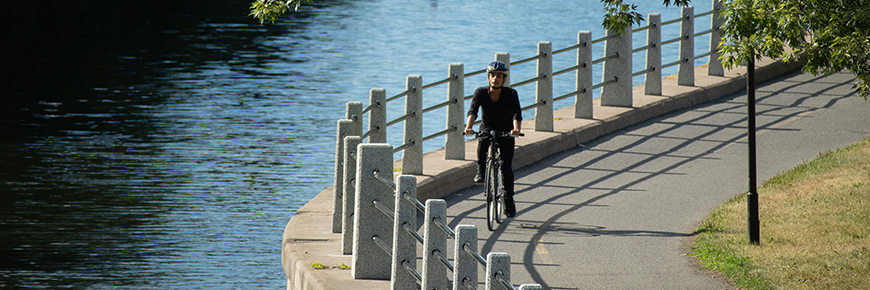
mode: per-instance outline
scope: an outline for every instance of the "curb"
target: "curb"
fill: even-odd
[[[726,70],[724,76],[706,76],[706,66],[695,67],[695,86],[678,86],[673,75],[662,79],[662,96],[643,95],[643,85],[633,87],[633,108],[612,107],[600,106],[600,99],[595,99],[593,106],[593,119],[573,119],[573,106],[554,111],[554,132],[525,131],[525,137],[517,139],[514,168],[524,167],[549,156],[580,145],[599,137],[670,112],[708,102],[743,90],[746,86],[745,67],[737,67],[731,70]],[[388,289],[391,281],[352,279],[350,271],[337,269],[342,264],[351,265],[352,255],[341,255],[341,233],[332,233],[333,188],[329,187],[299,209],[286,226],[283,235],[281,261],[288,280],[287,289],[309,290],[354,289]],[[474,185],[471,179],[475,172],[476,141],[466,141],[466,160],[444,160],[444,148],[424,154],[424,173],[417,176],[417,197],[422,201],[433,198],[439,198]],[[764,59],[756,62],[756,82],[761,83],[778,77],[803,67],[801,62],[784,62]],[[321,263],[329,269],[313,269],[311,262]],[[534,120],[528,120],[523,123],[523,128],[533,128]],[[401,167],[400,162],[396,162],[394,167]]]

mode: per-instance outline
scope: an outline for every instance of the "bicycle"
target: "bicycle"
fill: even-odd
[[[504,187],[503,178],[500,168],[502,164],[499,149],[498,138],[493,137],[516,137],[509,132],[497,131],[491,131],[487,132],[473,132],[476,138],[491,139],[490,152],[487,157],[484,181],[484,191],[486,199],[487,228],[492,232],[496,223],[501,223],[505,208],[504,197]],[[524,136],[523,133],[518,136]]]

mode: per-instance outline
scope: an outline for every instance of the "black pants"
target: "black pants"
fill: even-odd
[[[505,191],[505,198],[512,198],[514,194],[514,176],[512,168],[512,161],[514,154],[515,141],[514,138],[508,137],[499,137],[497,139],[499,146],[499,152],[502,163],[500,168],[502,172]],[[491,145],[491,141],[483,138],[479,138],[478,155],[478,165],[485,173],[486,161],[489,149]]]

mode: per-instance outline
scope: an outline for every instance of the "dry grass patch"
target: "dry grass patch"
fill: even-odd
[[[753,289],[870,289],[870,137],[861,142],[841,150],[821,154],[819,158],[769,180],[759,190],[759,203],[761,243],[757,245],[748,244],[746,232],[747,219],[745,195],[741,195],[716,209],[698,230],[694,254],[702,260],[708,269],[719,271],[729,277],[734,277],[738,287]]]

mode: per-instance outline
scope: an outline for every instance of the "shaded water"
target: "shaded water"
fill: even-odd
[[[327,0],[303,7],[274,24],[262,25],[244,16],[247,1],[223,1],[221,5],[239,5],[185,21],[187,25],[171,25],[158,30],[131,32],[116,49],[88,57],[65,75],[47,82],[38,80],[4,96],[19,101],[4,104],[0,135],[0,229],[0,288],[238,289],[284,288],[286,282],[280,260],[281,233],[295,211],[332,183],[335,124],[348,101],[367,102],[369,88],[384,87],[389,97],[403,90],[406,75],[421,74],[426,84],[446,77],[449,62],[464,62],[466,71],[482,69],[498,51],[509,51],[515,60],[535,55],[537,41],[552,41],[554,50],[574,44],[579,30],[591,30],[594,38],[601,37],[601,5],[595,0],[563,0],[542,2],[434,0],[379,0],[361,1]],[[676,18],[679,10],[661,6],[655,1],[641,5],[641,13],[660,12],[664,19]],[[425,92],[427,106],[443,101],[446,87]],[[525,105],[533,101],[533,86],[519,88]],[[572,80],[557,86],[557,96],[574,90]],[[485,80],[467,79],[467,95]],[[437,139],[424,145],[427,152],[443,145]],[[440,121],[425,130],[424,135],[439,131]],[[709,10],[709,3],[696,3],[696,12]],[[665,57],[676,57],[675,47],[665,50]],[[562,63],[573,64],[573,56],[567,52]],[[518,69],[512,76],[520,76],[528,72]]]

